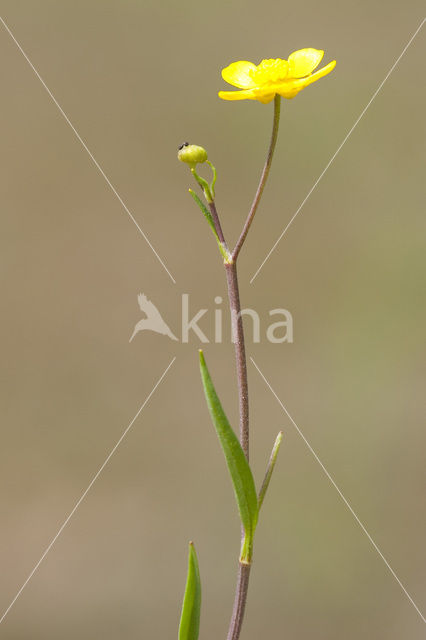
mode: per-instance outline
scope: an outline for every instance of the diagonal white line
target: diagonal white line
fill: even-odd
[[[426,17],[420,24],[380,84],[352,126],[335,152],[332,156],[323,170],[313,185],[284,229],[255,273],[250,280],[251,285],[276,248],[279,243],[307,201],[329,168],[368,109],[404,55],[423,26]]]
[[[4,27],[33,71],[54,103],[61,114],[85,150],[115,196],[155,255],[158,260],[175,285],[176,281],[155,249],[152,244],[119,194],[90,150],[70,120],[37,70],[19,43],[2,17],[0,15],[0,20]]]
[[[268,381],[252,357],[249,358],[287,416],[323,471],[358,524],[397,582],[421,618],[426,624],[426,619],[400,580],[371,536],[334,480],[321,461],[317,454],[309,443],[304,435]]]
[[[144,408],[164,378],[176,359],[176,357],[174,357],[162,374],[129,424],[90,482],[86,489],[76,503],[51,541],[19,590],[3,614],[0,619],[1,624],[29,582],[32,578],[47,555],[79,507],[98,478],[121,443]]]

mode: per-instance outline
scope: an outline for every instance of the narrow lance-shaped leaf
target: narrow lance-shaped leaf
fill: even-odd
[[[197,558],[194,546],[191,541],[189,547],[187,579],[180,622],[178,640],[198,640],[200,620],[201,596],[201,586],[199,570]]]
[[[219,400],[205,362],[202,351],[200,351],[200,366],[203,385],[210,414],[222,447],[231,477],[241,520],[245,531],[245,539],[243,543],[240,560],[242,562],[249,563],[251,558],[253,538],[258,518],[258,501],[253,476],[248,462],[236,435],[230,425]]]
[[[204,204],[200,199],[196,193],[191,189],[189,189],[189,192],[192,197],[202,212],[216,237],[217,239],[217,234],[211,214]]]
[[[283,431],[280,431],[277,436],[274,444],[268,464],[264,479],[259,493],[258,503],[260,511],[266,493],[270,482],[275,465],[278,453],[281,443],[283,435]]]
[[[230,256],[225,246],[220,242],[214,223],[211,213],[209,211],[197,195],[192,189],[188,189],[190,194],[196,203],[199,207],[206,219],[214,235],[223,258],[226,260],[229,260]],[[214,187],[214,182],[212,184]]]
[[[215,185],[217,178],[217,173],[216,169],[213,165],[209,160],[207,160],[207,164],[209,165],[212,170],[213,176],[212,181],[210,185],[210,191],[214,200],[215,197]]]

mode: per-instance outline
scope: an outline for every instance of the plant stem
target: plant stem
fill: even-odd
[[[230,258],[224,260],[231,316],[232,338],[234,344],[238,386],[240,438],[240,443],[248,461],[249,457],[249,408],[247,371],[244,332],[241,311],[237,270],[237,259],[251,225],[263,192],[268,176],[278,135],[281,96],[276,95],[274,99],[274,114],[272,134],[267,156],[255,197],[239,239],[231,255],[226,244],[214,201],[208,204],[219,240]],[[251,565],[239,562],[236,590],[232,615],[228,632],[227,640],[239,640],[246,604]],[[244,530],[242,530],[242,541],[244,538]]]
[[[247,372],[244,333],[241,311],[236,261],[225,263],[225,268],[227,280],[228,294],[231,315],[232,337],[234,344],[237,374],[239,406],[240,444],[248,460],[249,457],[249,413]]]
[[[216,206],[214,201],[208,203],[209,208],[213,221],[214,226],[219,240],[222,245],[227,248],[221,225],[217,211]]]
[[[247,218],[240,236],[237,242],[232,254],[234,261],[236,260],[243,245],[255,215],[259,203],[267,180],[272,161],[278,135],[279,124],[280,116],[281,96],[276,93],[274,100],[274,114],[273,125],[270,143],[266,160],[263,169],[258,187],[252,204]]]
[[[251,565],[239,563],[239,567],[236,592],[234,604],[230,626],[228,631],[227,640],[238,640],[242,625],[245,609],[247,597],[249,578]]]
[[[229,300],[231,315],[232,337],[234,344],[237,373],[239,405],[240,441],[241,446],[248,460],[249,457],[249,416],[248,385],[246,359],[243,322],[242,322],[236,261],[232,260],[225,264]],[[228,632],[227,640],[238,640],[242,625],[246,603],[251,565],[239,562],[237,582],[232,615]],[[245,535],[243,527],[241,534],[243,540]]]

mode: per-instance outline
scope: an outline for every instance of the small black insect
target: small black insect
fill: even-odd
[[[178,149],[179,151],[184,148],[184,147],[189,146],[189,142],[185,142],[181,144]]]

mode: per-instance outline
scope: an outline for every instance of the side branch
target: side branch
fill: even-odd
[[[281,96],[276,93],[274,100],[274,115],[272,133],[267,156],[258,187],[252,204],[247,218],[240,236],[233,251],[232,256],[234,262],[238,256],[243,245],[255,215],[259,203],[268,177],[276,144],[278,133],[280,116]]]

